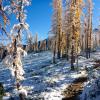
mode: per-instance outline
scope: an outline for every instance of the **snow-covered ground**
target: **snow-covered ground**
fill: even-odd
[[[81,100],[100,100],[100,66],[96,69],[92,69],[88,71],[88,75],[89,79],[85,84],[84,82],[84,89],[81,95],[80,96]],[[99,61],[100,64],[100,51],[97,52],[95,52],[92,56],[92,57],[95,61]]]
[[[82,76],[86,76],[87,75],[84,70],[81,70],[87,66],[91,66],[96,63],[93,61],[96,60],[100,58],[100,53],[99,51],[93,54],[92,53],[91,59],[87,60],[87,59],[83,57],[79,57],[79,72],[75,71],[70,71],[70,63],[65,60],[56,61],[58,62],[56,64],[52,64],[52,53],[48,51],[45,52],[43,52],[34,54],[34,53],[27,55],[27,57],[23,58],[23,63],[24,69],[26,73],[25,74],[25,79],[22,83],[22,85],[28,92],[28,97],[26,98],[31,98],[33,100],[62,100],[63,96],[62,93],[67,87],[70,84],[77,78]],[[6,92],[14,92],[12,87],[14,83],[11,79],[12,77],[10,73],[9,69],[7,69],[1,62],[0,65],[0,82],[2,82],[3,83],[6,90]]]

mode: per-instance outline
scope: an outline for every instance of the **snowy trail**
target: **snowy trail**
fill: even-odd
[[[85,84],[83,83],[87,81],[87,77],[81,77],[77,79],[70,85],[68,87],[64,92],[65,98],[61,99],[64,100],[81,100],[79,97],[79,95],[82,93],[84,86],[83,84]]]

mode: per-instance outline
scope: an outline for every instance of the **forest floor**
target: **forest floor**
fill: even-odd
[[[86,85],[87,84],[87,77],[88,79],[90,75],[91,77],[91,73],[90,71],[86,71],[86,67],[87,65],[87,69],[91,69],[93,70],[92,66],[93,66],[97,67],[94,69],[98,68],[100,59],[100,52],[98,49],[98,51],[93,53],[91,56],[91,58],[87,60],[85,57],[80,56],[79,59],[79,66],[77,71],[77,67],[75,67],[76,69],[76,71],[71,71],[70,68],[70,63],[65,60],[58,60],[57,59],[56,64],[52,64],[52,53],[48,51],[43,52],[34,54],[34,52],[26,56],[28,57],[23,58],[23,64],[25,72],[25,80],[21,82],[22,86],[28,91],[28,96],[26,97],[30,99],[29,100],[67,100],[76,100],[74,99],[67,99],[73,97],[73,95],[75,96],[79,96],[80,93]],[[11,74],[9,69],[5,67],[1,62],[0,65],[0,83],[1,81],[4,85],[5,91],[10,93],[14,95],[18,95],[18,94],[13,88],[13,83]],[[70,95],[66,95],[67,93],[71,88],[73,90]],[[62,99],[66,97],[68,96],[68,98],[66,99]],[[86,81],[86,84],[85,83]]]

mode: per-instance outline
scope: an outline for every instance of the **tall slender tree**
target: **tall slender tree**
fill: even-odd
[[[80,32],[81,26],[81,17],[82,9],[81,8],[82,0],[76,0],[78,1],[74,0],[69,0],[68,3],[68,8],[67,13],[68,11],[67,15],[68,13],[67,17],[68,16],[67,22],[69,26],[67,29],[69,30],[67,34],[67,38],[68,37],[67,39],[67,49],[69,48],[69,43],[70,43],[71,50],[71,69],[74,70],[74,67],[75,57],[78,53],[80,51],[79,48]],[[68,41],[69,39],[68,38],[70,38],[70,41],[71,42]],[[67,52],[68,54],[68,51]]]
[[[52,27],[52,33],[54,34],[55,40],[56,42],[57,40],[57,46],[56,44],[57,48],[57,58],[60,58],[61,56],[61,48],[62,34],[62,0],[53,0],[53,17],[52,24],[53,22]]]
[[[86,26],[86,58],[90,58],[91,46],[91,41],[92,27],[92,13],[93,5],[92,0],[87,0],[86,3],[86,7],[87,11],[86,15],[87,13],[86,18],[86,24],[85,22]]]
[[[69,56],[71,47],[71,29],[70,31],[72,22],[71,18],[70,7],[70,0],[65,0],[67,1],[63,3],[65,3],[64,9],[64,13],[63,24],[63,30],[66,35],[65,38],[66,36],[66,50],[65,48],[66,56],[67,60],[69,60]]]
[[[28,31],[29,27],[29,26],[25,21],[26,19],[25,6],[29,6],[30,2],[30,0],[10,0],[10,5],[9,5],[4,9],[7,10],[12,14],[14,14],[18,22],[18,24],[14,24],[13,28],[11,29],[11,33],[10,35],[11,41],[9,49],[11,49],[10,56],[8,54],[8,58],[7,56],[4,60],[7,65],[8,66],[9,66],[12,72],[12,74],[15,78],[16,82],[16,86],[18,90],[20,87],[20,81],[24,79],[24,72],[21,60],[21,56],[22,52],[25,53],[25,52],[22,47],[22,43],[21,42],[22,38],[21,38],[24,31]]]

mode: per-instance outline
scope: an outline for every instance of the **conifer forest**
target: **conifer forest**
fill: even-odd
[[[0,100],[100,100],[100,7],[100,0],[0,0]]]

